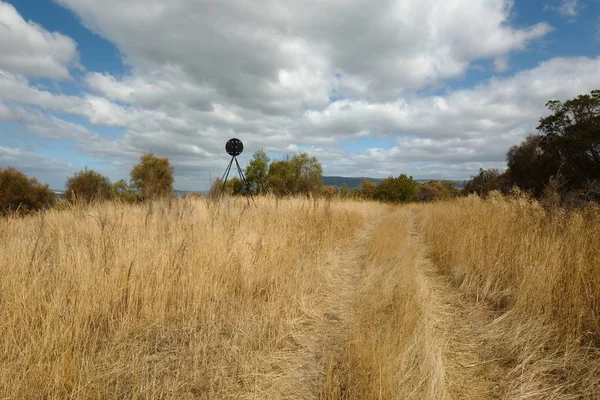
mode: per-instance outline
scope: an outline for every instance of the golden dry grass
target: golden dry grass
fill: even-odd
[[[485,326],[485,347],[482,351],[488,359],[497,359],[506,371],[504,387],[498,397],[519,399],[600,398],[600,208],[590,205],[585,210],[544,209],[538,202],[522,197],[509,199],[496,195],[487,200],[472,197],[431,205],[416,207],[420,220],[420,227],[430,247],[433,258],[444,275],[474,304],[478,304],[495,315]]]
[[[359,203],[316,203],[305,200],[260,199],[258,208],[247,207],[245,200],[226,201],[212,205],[200,200],[191,199],[139,206],[108,203],[62,211],[51,211],[22,219],[8,218],[0,221],[0,399],[77,398],[281,398],[286,386],[277,382],[285,377],[279,365],[296,355],[304,326],[322,317],[320,304],[332,289],[326,278],[334,249],[349,239],[378,208],[366,212]]]
[[[201,199],[185,199],[136,205],[106,203],[50,211],[23,218],[0,218],[0,399],[62,398],[133,398],[300,399],[593,398],[598,396],[600,382],[599,327],[600,303],[600,214],[593,208],[578,213],[546,212],[535,202],[494,198],[487,201],[471,198],[433,204],[396,207],[368,202],[259,198],[257,207],[249,207],[243,198],[212,202]]]

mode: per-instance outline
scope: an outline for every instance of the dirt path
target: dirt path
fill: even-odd
[[[446,388],[448,396],[453,399],[504,399],[506,379],[510,366],[501,356],[504,352],[501,344],[493,339],[494,319],[497,314],[483,303],[467,298],[448,276],[442,275],[433,262],[425,263],[423,274],[426,283],[429,287],[432,301],[437,303],[434,308],[437,312],[433,319],[435,331],[442,338]],[[426,254],[426,244],[415,228],[413,219],[411,230],[411,237],[420,244]]]
[[[368,241],[375,226],[376,221],[368,221],[353,238],[330,255],[329,262],[322,266],[323,282],[323,294],[320,298],[318,308],[306,310],[310,314],[304,322],[298,324],[296,330],[291,334],[296,345],[294,352],[270,353],[263,362],[274,372],[268,376],[263,374],[263,379],[258,381],[253,391],[243,398],[262,399],[315,399],[319,398],[326,370],[333,359],[337,358],[343,344],[347,340],[346,335],[352,306],[360,280],[360,269]]]
[[[415,227],[414,218],[404,215],[410,230],[398,236],[397,248],[404,258],[415,260],[414,267],[406,268],[405,278],[414,280],[420,298],[410,300],[423,306],[422,322],[412,330],[396,331],[398,335],[407,335],[402,348],[390,348],[400,359],[413,360],[416,370],[409,366],[396,377],[404,388],[395,395],[379,396],[379,398],[411,398],[454,399],[504,399],[506,376],[509,368],[500,356],[502,343],[494,343],[489,333],[494,324],[494,313],[485,306],[464,297],[459,289],[445,276],[440,273],[433,262],[427,258],[427,246]],[[323,266],[323,283],[325,292],[316,308],[311,310],[311,318],[292,333],[297,346],[293,352],[273,353],[265,360],[265,365],[271,365],[274,373],[262,382],[268,382],[267,387],[260,382],[247,398],[298,399],[317,399],[321,396],[325,378],[333,376],[328,370],[340,360],[349,339],[349,332],[356,327],[350,325],[357,310],[357,295],[364,287],[364,257],[375,228],[379,230],[376,220],[364,226],[354,238],[333,253],[328,264]],[[371,274],[378,270],[372,259],[369,263]],[[327,398],[345,397],[338,394]],[[359,398],[351,394],[347,398]]]

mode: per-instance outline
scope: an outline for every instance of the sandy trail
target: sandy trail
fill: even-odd
[[[360,270],[368,241],[377,221],[368,221],[357,234],[344,245],[332,252],[326,265],[322,266],[323,280],[322,287],[318,289],[323,291],[318,308],[306,309],[307,317],[302,321],[298,321],[294,330],[286,340],[294,341],[293,351],[287,350],[268,354],[263,361],[269,372],[261,373],[252,392],[247,394],[244,398],[261,399],[315,399],[319,398],[326,371],[342,350],[343,343],[347,341],[346,337],[350,316],[360,280]]]

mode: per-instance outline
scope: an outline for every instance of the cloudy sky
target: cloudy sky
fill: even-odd
[[[505,151],[533,131],[548,99],[564,99],[600,88],[600,0],[102,0],[0,0],[0,167],[13,166],[61,190],[68,176],[87,166],[115,179],[128,178],[129,169],[145,151],[168,157],[175,168],[177,190],[204,190],[210,179],[221,175],[229,161],[223,147],[227,139],[238,136],[245,144],[244,165],[254,151],[262,147],[274,158],[303,151],[320,158],[326,175],[382,177],[406,173],[418,178],[465,179],[481,168],[505,168]]]

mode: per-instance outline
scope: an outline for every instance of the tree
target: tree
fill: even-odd
[[[4,169],[0,168],[0,214],[4,214],[17,211],[25,213],[31,212],[50,207],[56,202],[56,195],[49,189],[48,185],[42,185],[37,179],[28,177],[23,173],[11,167]]]
[[[289,162],[290,162],[293,176],[295,189],[294,194],[319,194],[323,185],[322,174],[322,167],[316,157],[309,157],[307,153],[302,153],[299,155],[294,155]]]
[[[280,161],[272,162],[269,167],[268,178],[269,186],[273,193],[280,196],[286,195],[305,194],[312,194],[317,195],[321,193],[321,189],[323,185],[322,176],[322,168],[316,157],[309,157],[306,152]]]
[[[233,177],[226,182],[225,187],[225,192],[230,195],[242,195],[244,192],[244,185],[242,181],[242,180],[237,177]]]
[[[268,181],[270,190],[277,196],[281,196],[293,194],[294,190],[293,178],[290,164],[288,160],[282,160],[280,161],[272,162],[269,167],[268,174]]]
[[[89,202],[97,200],[106,200],[111,198],[113,194],[112,186],[108,178],[95,171],[86,168],[83,170],[78,172],[67,180],[65,198],[70,201],[72,201],[76,199],[85,202]]]
[[[580,95],[564,102],[552,100],[545,104],[552,114],[541,119],[537,129],[540,134],[529,137],[519,145],[511,148],[507,154],[508,171],[507,176],[509,183],[530,192],[536,196],[542,196],[550,186],[557,187],[556,182],[560,181],[559,190],[563,194],[577,191],[590,193],[589,188],[597,185],[600,180],[600,91],[594,90],[588,95]]]
[[[350,197],[351,193],[351,189],[349,187],[346,183],[343,183],[340,188],[340,193],[341,197],[345,198]]]
[[[174,179],[173,176],[173,168],[170,164],[168,158],[157,157],[152,153],[146,153],[141,156],[140,163],[134,166],[131,171],[131,176],[132,186],[137,190],[141,197],[145,199],[161,197],[168,197],[172,196]]]
[[[127,183],[125,180],[122,179],[112,185],[112,191],[115,198],[129,203],[133,203],[138,199],[133,189]]]
[[[409,177],[402,173],[399,177],[395,178],[391,176],[380,183],[377,187],[374,193],[374,198],[378,200],[389,202],[399,202],[403,203],[417,200],[418,188],[418,183],[411,176]]]
[[[470,180],[465,182],[463,190],[466,194],[475,193],[483,197],[487,196],[490,191],[505,191],[509,188],[506,187],[506,175],[501,173],[496,169],[490,169],[484,170],[480,168],[479,173]]]
[[[339,190],[337,186],[323,186],[322,189],[322,195],[327,199],[332,199],[338,196]]]
[[[361,184],[362,194],[364,197],[369,199],[373,198],[374,194],[376,190],[377,186],[374,182],[367,180],[363,180]]]
[[[556,174],[560,166],[557,159],[553,159],[542,147],[543,141],[543,137],[539,135],[531,135],[524,140],[520,145],[513,146],[507,153],[507,179],[510,186],[515,185],[528,192],[538,197],[542,195],[552,176]]]
[[[436,181],[430,181],[420,185],[418,194],[419,200],[427,202],[438,200],[448,199],[452,197],[451,193],[445,186],[440,183]]]
[[[460,194],[460,190],[456,188],[454,181],[448,180],[443,180],[439,183],[443,186],[448,190],[451,195],[451,197],[456,197]]]
[[[252,193],[257,194],[265,194],[268,190],[268,172],[270,159],[264,151],[261,149],[256,151],[246,169],[246,179]]]

